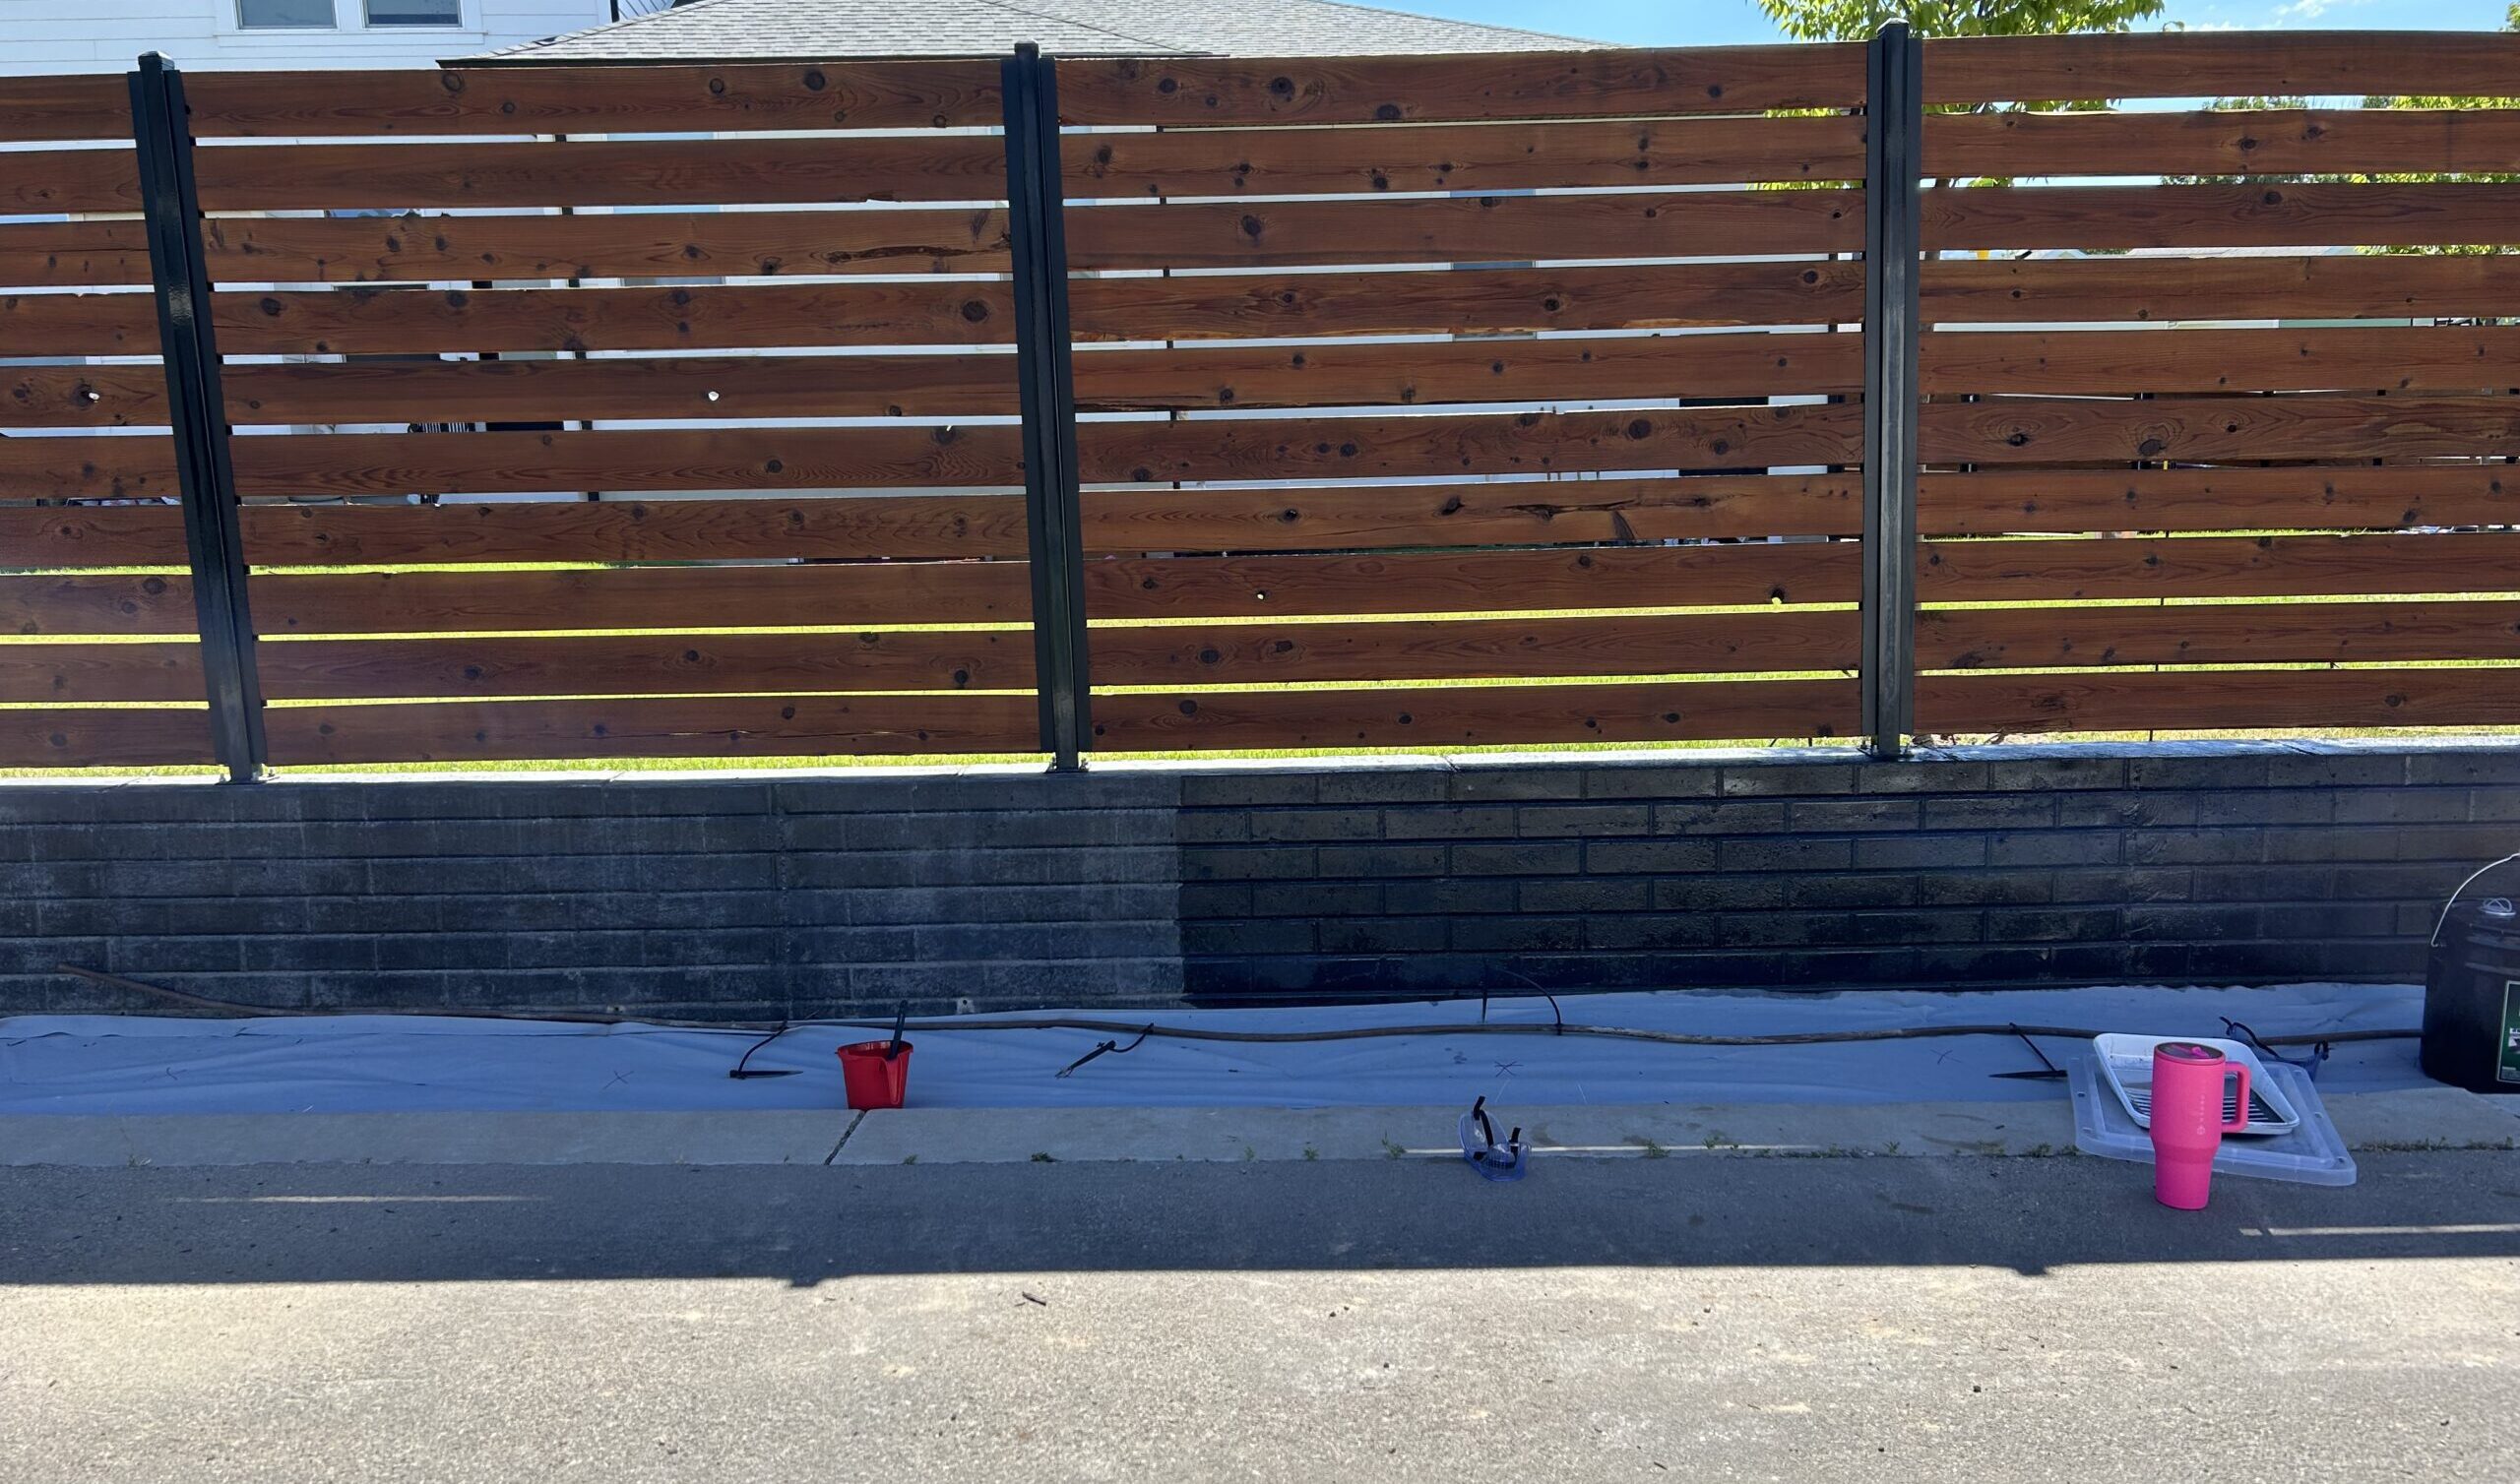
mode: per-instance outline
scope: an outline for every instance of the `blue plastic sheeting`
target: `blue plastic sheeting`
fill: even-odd
[[[802,1068],[803,1076],[735,1082],[724,1075],[759,1032],[409,1017],[223,1020],[33,1015],[0,1020],[0,1113],[124,1114],[456,1110],[723,1110],[835,1107],[844,1101],[835,1049],[870,1031],[799,1026],[754,1056],[754,1068]],[[2026,1100],[2064,1096],[2062,1082],[1998,1080],[1991,1075],[2038,1066],[2027,1046],[2003,1036],[1793,1047],[1696,1048],[1575,1036],[1434,1035],[1270,1045],[1149,1040],[1130,1053],[1100,1057],[1064,1081],[1053,1074],[1106,1037],[1075,1030],[925,1031],[914,1034],[911,1107],[1463,1105],[1481,1093],[1526,1104]],[[1559,997],[1568,1021],[1686,1032],[1735,1034],[2016,1021],[2163,1034],[2224,1034],[2223,1016],[2244,1020],[2259,1035],[2416,1026],[2423,997],[2416,986],[2311,985],[2241,989],[2120,987],[2020,992],[1787,994],[1647,993]],[[1363,1007],[1234,1011],[1041,1012],[1230,1029],[1300,1029],[1478,1020],[1478,1001]],[[2327,1093],[2423,1085],[2412,1039],[2342,1045],[2319,1079]],[[1492,1001],[1488,1020],[1548,1026],[1549,1003],[1537,997]],[[2051,1039],[2045,1048],[2061,1065],[2075,1043]]]

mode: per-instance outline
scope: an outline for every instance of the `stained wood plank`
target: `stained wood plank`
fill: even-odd
[[[1030,689],[1034,681],[1033,639],[1027,630],[921,632],[865,631],[842,634],[746,634],[295,641],[260,645],[257,660],[267,696],[282,700],[460,699],[606,695],[785,695],[793,693]]]
[[[1863,195],[1858,190],[1827,190],[1580,196],[1496,196],[1443,200],[1142,204],[1073,208],[1065,221],[1070,266],[1080,271],[1179,267],[1210,268],[1430,262],[1483,263],[1538,259],[1710,257],[1856,252],[1863,245]]]
[[[10,566],[41,570],[114,566],[181,566],[189,564],[181,514],[174,505],[133,505],[129,506],[89,506],[0,507],[0,561]]]
[[[1929,189],[1922,202],[1923,244],[1928,251],[2070,247],[2088,250],[2254,247],[2498,245],[2520,239],[2520,185],[2496,182],[2357,183],[2247,183],[2243,184],[1984,187]]]
[[[396,573],[257,573],[251,592],[258,629],[266,635],[451,634],[472,632],[630,629],[681,633],[748,628],[954,623],[1026,623],[1031,592],[1024,563],[1008,561],[623,568],[571,571],[411,571]]]
[[[0,342],[16,357],[158,354],[160,347],[152,295],[145,293],[64,293],[0,294]]]
[[[1063,136],[1064,194],[1070,201],[1100,197],[1282,195],[1394,191],[1458,191],[1859,179],[1864,169],[1861,121],[1854,116],[1827,116],[1391,126],[1328,129],[1207,129]]]
[[[190,579],[181,575],[0,575],[0,631],[16,635],[111,636],[145,636],[194,633],[196,618]]]
[[[169,767],[213,762],[206,709],[65,708],[0,709],[0,768],[36,768]]]
[[[992,209],[584,215],[355,217],[214,217],[206,225],[206,249],[215,279],[269,282],[487,281],[555,278],[1003,272],[1009,267],[1003,211]]]
[[[1075,123],[1166,125],[1391,123],[1670,114],[1739,114],[1771,109],[1842,106],[1861,99],[1864,51],[1858,42],[1826,44],[1373,57],[1070,59],[1057,64],[1062,120]]]
[[[1861,266],[1858,263],[1778,263],[1359,274],[1081,279],[1070,288],[1074,331],[1079,340],[1174,340],[1361,334],[1465,334],[1706,325],[1825,325],[1860,317]]]
[[[1102,626],[1092,635],[1093,678],[1101,685],[1200,687],[1335,681],[1625,676],[1853,668],[1860,639],[1856,615],[1845,611],[1798,609],[1775,613],[1731,613],[1658,617],[1480,619],[1218,626]]]
[[[206,696],[198,643],[188,641],[168,643],[0,645],[0,703],[76,706],[99,703],[199,702]]]
[[[2108,401],[2030,399],[1985,402],[1928,402],[1922,410],[1919,447],[1925,462],[1992,464],[2325,459],[2411,460],[2437,457],[2498,456],[2520,452],[2520,399],[2506,397],[2452,398],[2286,396]]]
[[[2520,157],[2520,109],[2373,109],[2344,108],[2168,111],[1935,113],[1926,117],[1922,148],[1924,173],[1932,177],[2010,176],[2021,173],[2023,160],[2036,160],[2041,175],[2258,175],[2376,173],[2488,173],[2505,171]]]
[[[26,366],[0,366],[0,429],[162,425],[167,417],[162,373],[157,365]]]
[[[178,493],[172,439],[159,434],[0,438],[0,499],[127,499],[171,498]]]
[[[997,126],[1001,121],[997,63],[992,59],[767,63],[721,66],[583,67],[481,65],[408,71],[357,70],[203,73],[187,76],[187,91],[195,133],[201,137],[282,137],[672,133]]]
[[[869,137],[425,144],[386,143],[206,147],[195,152],[202,206],[212,212],[287,210],[706,206],[901,201],[985,201],[1005,198],[1005,148],[1001,139],[971,135]]]
[[[2221,32],[2197,31],[1939,38],[1924,43],[1924,99],[1928,104],[1996,101],[2063,101],[2108,98],[2398,94],[2494,95],[2507,91],[2520,63],[2520,35],[2481,32],[2336,31]]]
[[[2295,729],[2331,732],[2338,728],[2503,725],[2520,722],[2520,683],[2492,683],[2510,672],[2432,668],[2397,669],[2145,672],[2081,675],[1944,675],[1920,677],[1917,700],[1919,728],[1939,733],[2180,730],[2235,730],[2255,733]]]
[[[2011,332],[1934,332],[1922,337],[1919,367],[1926,394],[2047,395],[2261,391],[2500,392],[2520,387],[2520,328],[2460,326],[2406,329],[2374,326],[2338,329]]]
[[[1089,552],[1325,550],[1418,546],[1532,545],[1858,533],[1861,524],[1859,477],[1849,474],[1800,476],[1735,475],[1568,481],[1517,481],[1397,486],[1090,491],[1083,496],[1085,546]]]
[[[2520,483],[2505,464],[2417,466],[1927,472],[1920,478],[1920,523],[1926,533],[1964,535],[2087,531],[2404,527],[2520,525]]]
[[[1027,754],[1037,749],[1036,703],[1031,696],[880,695],[832,697],[508,701],[273,707],[265,719],[272,761],[281,766],[414,761],[509,761],[609,757],[732,757],[947,753]]]
[[[151,281],[145,229],[139,220],[98,218],[82,220],[0,222],[0,286],[23,288],[62,288],[145,285]]]
[[[1919,595],[1923,601],[2057,601],[2100,598],[2274,596],[2507,591],[2520,583],[2520,532],[2226,537],[2006,541],[1926,541],[1920,550]]]
[[[0,215],[19,215],[139,212],[141,205],[136,153],[127,146],[106,149],[0,151]]]
[[[129,140],[132,130],[128,86],[122,77],[110,74],[13,77],[0,79],[0,141],[40,142],[83,140]]]
[[[1794,680],[1245,692],[1098,696],[1093,710],[1097,751],[1125,752],[1201,748],[1435,747],[1476,745],[1846,736],[1857,723],[1857,694],[1853,680]]]
[[[799,489],[1020,484],[1020,430],[1004,427],[903,427],[290,435],[235,438],[230,447],[240,496],[460,494],[510,492]]]
[[[811,345],[986,344],[1012,341],[1014,315],[1010,286],[992,282],[777,284],[611,288],[517,288],[489,289],[359,288],[219,293],[214,296],[214,322],[227,354],[425,353],[489,351],[746,348]],[[0,329],[8,326],[9,301],[0,300]],[[97,333],[91,325],[76,332],[92,340]]]
[[[1265,418],[1083,424],[1078,431],[1079,465],[1087,481],[1213,480],[1246,478],[1346,478],[1650,469],[1742,469],[1777,464],[1841,463],[1855,459],[1860,438],[1861,408],[1851,404],[1634,410],[1621,412],[1418,415],[1326,419]]]
[[[2497,317],[2520,314],[2520,255],[2433,257],[2327,256],[2165,260],[2141,258],[2002,261],[1929,260],[1923,265],[1920,286],[1927,322],[2095,321]]]
[[[265,565],[611,562],[1008,556],[1027,552],[1024,502],[1014,496],[883,496],[854,498],[566,502],[386,507],[248,505],[241,517],[247,559]]]
[[[1109,558],[1087,563],[1085,587],[1089,615],[1098,619],[1270,617],[1283,614],[1491,613],[1503,606],[1536,610],[1853,602],[1859,585],[1858,551],[1855,543],[1823,543],[1319,556]]]
[[[2155,664],[2261,664],[2306,662],[2398,662],[2448,659],[2520,659],[2520,601],[2469,600],[2158,606],[1927,610],[1918,616],[1918,663],[1925,669],[1979,669]]]
[[[1505,341],[1310,344],[1287,348],[1206,344],[1161,349],[1081,348],[1072,360],[1078,405],[1090,410],[1411,405],[1461,402],[1570,401],[1663,397],[1738,399],[1785,395],[1844,394],[1861,390],[1861,346],[1856,335],[1760,333]]]
[[[618,358],[229,365],[223,378],[230,417],[239,423],[417,422],[879,416],[1013,415],[1017,412],[1016,362],[1008,353]]]

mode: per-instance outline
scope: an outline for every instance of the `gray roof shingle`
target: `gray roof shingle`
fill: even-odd
[[[712,61],[1002,55],[1028,39],[1054,56],[1235,55],[1284,56],[1588,49],[1606,43],[1323,0],[697,0],[651,15],[471,58],[466,62]]]

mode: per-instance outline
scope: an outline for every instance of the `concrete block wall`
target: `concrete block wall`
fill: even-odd
[[[1608,988],[2061,987],[2094,982],[2416,978],[2439,900],[2476,864],[2520,847],[2520,747],[2300,745],[1966,749],[1885,766],[1836,752],[1110,767],[1063,777],[1023,770],[758,776],[379,777],[236,786],[168,781],[0,784],[0,1012],[137,1009],[127,997],[52,971],[66,960],[227,999],[282,1006],[571,1008],[740,1019],[1068,1005],[1103,1008]]]

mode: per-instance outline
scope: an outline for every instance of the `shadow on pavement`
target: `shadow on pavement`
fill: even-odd
[[[2067,1265],[2520,1257],[2520,1154],[2493,1150],[2369,1154],[2358,1187],[2336,1190],[2226,1178],[2205,1213],[2173,1212],[2153,1204],[2143,1167],[2086,1158],[1696,1158],[1539,1161],[1523,1184],[1487,1185],[1458,1163],[1426,1161],[1215,1164],[974,1164],[873,1168],[744,1166],[341,1166],[0,1170],[0,1283],[331,1282],[766,1276],[801,1284],[864,1274],[1084,1270],[1354,1270],[1635,1266],[1998,1267],[2032,1274]]]

